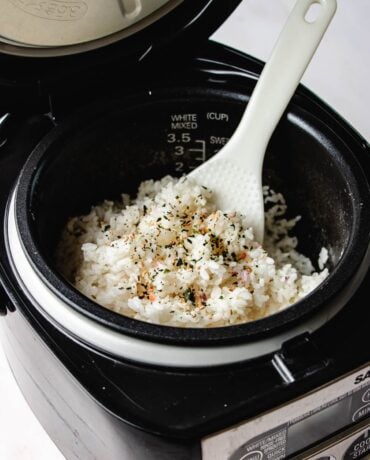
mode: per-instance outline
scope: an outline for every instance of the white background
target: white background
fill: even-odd
[[[370,95],[370,0],[338,0],[338,11],[302,82],[333,107],[357,129],[366,139],[370,141],[370,123],[369,119]],[[11,374],[0,346],[0,460],[63,460],[63,457],[45,433],[24,400]],[[261,59],[266,60],[291,7],[295,0],[245,0],[215,35],[214,39],[246,52]]]

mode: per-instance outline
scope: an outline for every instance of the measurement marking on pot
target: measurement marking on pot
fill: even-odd
[[[185,151],[185,148],[184,147],[180,145],[176,145],[174,149],[174,154],[178,156],[180,156],[184,155]]]
[[[192,152],[200,152],[200,156],[198,156],[194,159],[198,161],[205,162],[206,160],[206,142],[203,140],[195,140],[194,142],[195,144],[199,144],[202,146],[197,148],[198,147],[190,148],[189,151]]]
[[[175,114],[171,115],[171,129],[177,130],[184,129],[191,129],[193,130],[198,128],[197,118],[197,114],[195,113],[187,113],[183,114]]]
[[[168,133],[167,136],[167,143],[181,143],[179,142],[187,143],[191,142],[191,137],[190,133],[185,133],[187,132],[183,133]]]
[[[223,121],[229,122],[229,115],[225,113],[213,112],[207,112],[206,116],[208,120]]]
[[[229,138],[230,137],[225,137],[215,136],[211,135],[213,136],[210,136],[210,144],[213,145],[224,145],[228,142]]]

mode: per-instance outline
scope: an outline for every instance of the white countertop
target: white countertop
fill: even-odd
[[[333,107],[357,129],[366,139],[370,140],[370,124],[369,120],[370,102],[370,29],[368,22],[370,15],[370,0],[338,0],[338,12],[303,79],[303,83]],[[60,460],[64,458],[46,434],[24,400],[8,367],[3,351],[0,346],[0,460]],[[288,13],[295,0],[245,0],[214,36],[216,40],[246,52],[261,59],[266,60]]]

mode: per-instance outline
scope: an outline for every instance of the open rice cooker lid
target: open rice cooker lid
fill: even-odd
[[[173,60],[186,62],[185,56],[190,54],[218,28],[235,9],[241,0],[42,0],[1,0],[0,5],[0,96],[3,112],[13,112],[39,106],[47,98],[51,87],[53,93],[68,93],[86,88],[97,74],[114,75],[118,73],[126,78],[126,74],[151,74],[142,67],[171,65]]]
[[[5,0],[0,3],[0,55],[4,54],[18,57],[17,64],[26,57],[28,66],[36,65],[40,58],[49,58],[51,67],[53,63],[53,58],[80,55],[118,44],[120,56],[136,60],[140,60],[145,53],[149,53],[154,48],[163,47],[174,42],[186,40],[186,45],[190,50],[201,39],[206,39],[218,28],[242,0],[226,0],[221,2],[214,0],[198,0],[194,2],[182,0],[106,0],[102,1],[88,0]]]

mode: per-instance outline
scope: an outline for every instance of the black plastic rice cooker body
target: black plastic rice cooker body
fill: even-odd
[[[226,328],[220,330],[220,344],[252,343],[257,337],[262,339],[289,328],[293,330],[320,308],[320,295],[326,303],[348,286],[347,299],[333,319],[311,334],[307,340],[320,349],[317,372],[299,374],[294,386],[284,386],[268,354],[260,359],[212,369],[207,362],[195,369],[181,369],[183,362],[172,368],[145,365],[119,357],[90,345],[53,319],[24,288],[22,281],[16,274],[9,249],[9,233],[1,242],[2,280],[14,312],[8,314],[1,324],[8,359],[29,403],[61,450],[70,458],[77,455],[87,460],[94,458],[116,458],[120,451],[135,459],[158,458],[200,459],[199,437],[224,428],[305,392],[365,362],[369,357],[360,332],[366,333],[366,324],[357,324],[358,335],[345,338],[343,334],[363,309],[360,296],[368,282],[366,253],[369,241],[369,201],[363,202],[361,198],[368,198],[369,147],[360,136],[310,92],[300,87],[270,144],[265,179],[292,198],[292,213],[301,212],[312,225],[316,216],[327,233],[316,228],[312,234],[304,227],[299,230],[304,245],[317,254],[319,245],[332,242],[333,266],[339,267],[344,257],[350,269],[340,270],[331,292],[319,294],[311,311],[303,311],[299,318],[286,318],[286,324],[274,324],[249,335],[246,331],[229,336]],[[96,188],[97,196],[85,195],[86,187],[79,188],[69,168],[49,168],[49,189],[43,179],[48,164],[41,161],[52,151],[49,147],[62,138],[67,157],[70,141],[84,138],[91,130],[81,131],[74,140],[73,133],[80,123],[106,123],[95,114],[110,108],[109,117],[118,112],[122,131],[108,125],[106,131],[95,130],[86,145],[91,147],[99,138],[100,148],[107,139],[104,156],[122,158],[123,166],[135,172],[135,180],[127,184],[133,189],[147,170],[147,155],[142,147],[129,162],[117,147],[133,128],[120,110],[112,109],[123,102],[127,108],[131,90],[116,95],[114,104],[105,102],[96,109],[86,109],[64,121],[41,141],[23,170],[16,197],[17,223],[28,260],[54,294],[62,296],[70,305],[112,331],[133,336],[154,346],[158,341],[172,349],[180,344],[195,354],[196,347],[208,343],[217,350],[217,332],[173,331],[168,334],[159,326],[120,321],[74,292],[54,271],[51,254],[61,219],[54,213],[55,227],[47,239],[48,194],[55,198],[62,182],[69,178],[72,191],[81,200],[62,214],[83,209],[96,199],[105,198],[106,189]],[[212,144],[211,137],[226,139],[230,136],[261,67],[256,61],[224,47],[210,43],[185,63],[180,73],[174,67],[159,80],[140,78],[142,101],[135,95],[139,116],[135,125],[149,130],[153,138],[145,137],[144,147],[166,147],[165,163],[160,159],[160,168],[154,164],[151,173],[158,176],[166,172],[179,173],[170,151],[166,135],[172,131],[172,114],[197,113],[204,126],[201,138],[194,137],[192,142],[205,140],[211,154],[223,141]],[[163,90],[164,81],[167,101],[172,99],[181,104],[150,117],[156,127],[157,115],[161,129],[150,130],[146,109]],[[1,159],[5,185],[16,179],[29,152],[20,152],[13,162],[7,162],[6,150]],[[287,166],[301,170],[300,163],[312,173],[302,184],[294,175],[284,176]],[[326,201],[323,213],[314,214],[316,185]],[[1,200],[4,207],[10,188],[2,190]],[[38,178],[34,181],[31,165],[37,165]],[[139,129],[131,140],[131,145],[141,138]],[[48,122],[40,123],[40,132],[46,132]],[[114,197],[118,191],[115,184],[108,194]],[[296,199],[289,191],[293,181]],[[281,151],[288,162],[281,165]],[[310,199],[302,202],[308,189]],[[308,155],[295,156],[298,150]],[[312,168],[316,161],[321,166],[317,169]],[[36,212],[33,224],[31,210]],[[314,181],[315,187],[309,188],[310,181]],[[72,136],[62,137],[68,131]]]

